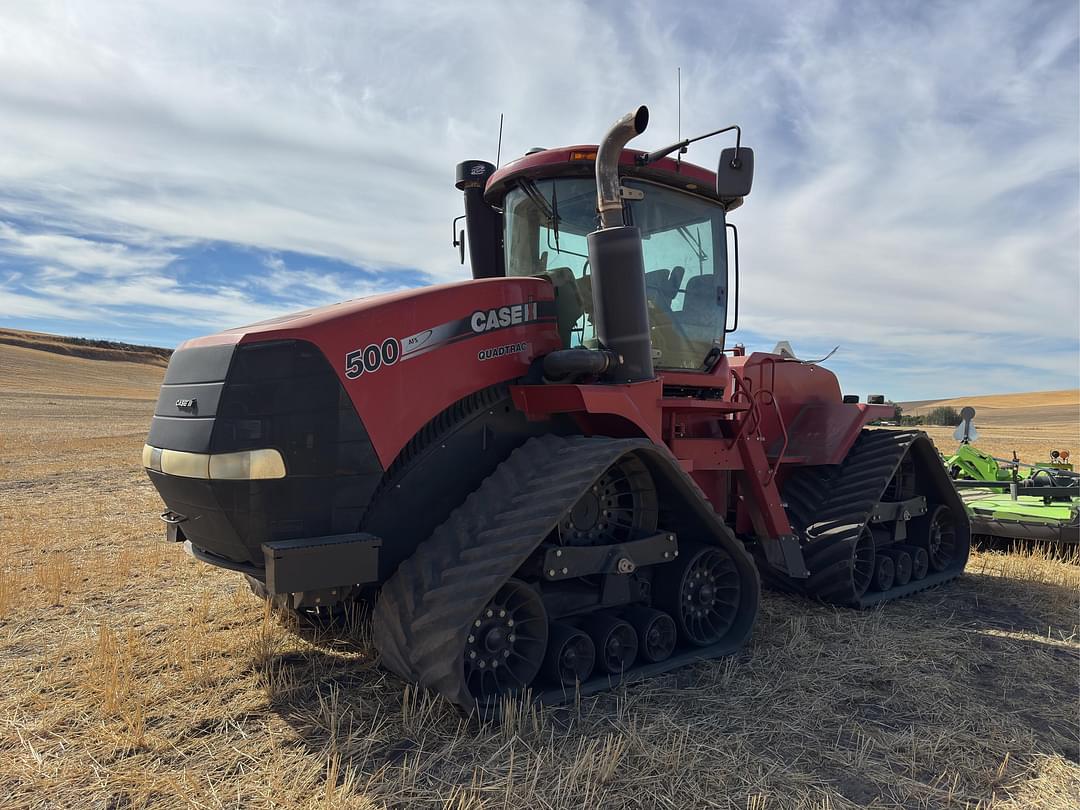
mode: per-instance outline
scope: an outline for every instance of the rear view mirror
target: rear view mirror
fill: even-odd
[[[722,150],[717,171],[716,190],[719,197],[726,200],[746,197],[750,192],[753,179],[754,163],[753,150],[747,147],[734,147]]]

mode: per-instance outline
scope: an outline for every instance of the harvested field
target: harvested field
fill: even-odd
[[[1035,408],[1037,413],[1049,408],[1066,408],[1074,420],[1080,410],[1080,389],[1066,389],[1064,390],[993,395],[983,395],[935,400],[924,400],[901,403],[906,411],[925,411],[938,406],[950,406],[958,408],[969,405],[981,411],[994,412],[1013,417]]]
[[[1060,391],[973,397],[901,403],[906,415],[926,414],[936,406],[951,406],[958,410],[969,404],[976,409],[975,423],[979,434],[977,446],[1000,458],[1011,458],[1014,450],[1028,463],[1047,460],[1049,451],[1055,449],[1080,453],[1080,389]],[[954,428],[928,426],[923,428],[946,455],[955,449]]]
[[[34,394],[36,399],[75,396],[82,398],[102,397],[112,399],[156,399],[155,388],[159,386],[164,375],[164,365],[122,360],[106,361],[69,356],[22,346],[9,345],[0,342],[0,365],[4,370],[3,391],[19,395]]]
[[[0,683],[0,808],[284,807],[357,808],[731,807],[740,809],[893,807],[1072,808],[1080,802],[1080,739],[1077,722],[1080,667],[1080,565],[1039,552],[974,554],[966,576],[958,583],[867,613],[838,610],[768,592],[753,640],[742,653],[557,709],[521,709],[488,726],[461,717],[448,704],[406,688],[375,666],[362,619],[341,634],[292,633],[229,573],[196,563],[162,540],[159,499],[138,465],[161,368],[115,370],[122,365],[1,346],[5,373],[0,379]],[[1067,445],[1071,436],[1050,430],[1046,440]]]

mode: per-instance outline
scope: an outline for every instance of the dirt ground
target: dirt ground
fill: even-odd
[[[138,808],[619,807],[830,808],[1072,808],[1080,805],[1080,738],[1077,727],[1080,667],[1080,565],[1038,553],[976,553],[959,583],[861,614],[767,593],[753,640],[741,653],[556,709],[518,708],[486,726],[399,682],[376,667],[363,620],[336,635],[291,632],[229,573],[196,563],[161,539],[160,503],[138,462],[161,370],[142,378],[122,365],[91,361],[82,396],[73,370],[42,396],[50,371],[23,357],[25,370],[0,377],[0,808]],[[1051,431],[1037,439],[1066,444],[1072,437]]]

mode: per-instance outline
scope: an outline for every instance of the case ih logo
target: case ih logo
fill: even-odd
[[[470,318],[470,324],[473,332],[480,334],[496,329],[538,320],[538,302],[532,302],[486,310],[475,311]]]
[[[185,399],[178,399],[175,404],[177,409],[184,410],[195,410],[197,407],[197,398],[187,398]]]

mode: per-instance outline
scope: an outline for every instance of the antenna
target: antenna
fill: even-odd
[[[500,113],[499,133],[498,138],[497,155],[496,168],[499,167],[501,159],[501,146],[503,131],[503,123],[504,117],[503,113]]]
[[[681,141],[681,67],[677,67],[677,141]]]

